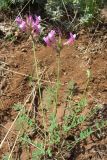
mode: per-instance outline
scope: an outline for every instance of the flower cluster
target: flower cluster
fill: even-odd
[[[57,52],[58,51],[61,50],[63,46],[68,45],[74,44],[72,43],[75,41],[76,35],[71,33],[70,32],[70,36],[68,40],[64,43],[61,42],[61,36],[59,33],[59,38],[57,41],[56,34],[55,30],[51,30],[46,37],[43,38],[43,39],[46,44],[46,45],[50,47],[51,46],[55,48]]]
[[[21,19],[23,18],[17,17],[15,21],[16,21],[18,28],[24,32],[32,32],[38,34],[41,32],[41,27],[40,23],[41,21],[41,17],[40,16],[36,16],[33,18],[32,16],[28,16],[25,20]]]

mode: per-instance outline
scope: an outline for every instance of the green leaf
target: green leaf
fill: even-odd
[[[25,134],[20,137],[20,141],[24,143],[22,144],[27,144],[27,145],[31,143],[31,140],[27,134]]]
[[[51,156],[52,158],[52,149],[50,148],[48,148],[46,152],[50,158]]]
[[[86,139],[88,137],[93,133],[93,131],[91,127],[90,127],[85,130],[80,132],[80,140]]]
[[[82,115],[74,117],[73,122],[72,120],[71,128],[73,128],[80,124],[84,122],[86,118],[86,116]]]
[[[75,110],[76,114],[77,113],[83,110],[88,104],[86,97],[83,97],[77,104],[77,106]]]
[[[38,147],[37,148],[34,152],[33,150],[32,156],[32,160],[40,160],[42,156],[46,155],[45,154],[45,151],[43,143],[38,143],[34,145]],[[39,148],[39,149],[38,150],[38,148]]]

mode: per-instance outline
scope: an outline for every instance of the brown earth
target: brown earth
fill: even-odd
[[[90,104],[89,109],[93,106],[93,104],[99,103],[105,106],[104,112],[107,113],[107,29],[107,25],[104,25],[97,28],[93,35],[93,30],[88,33],[84,30],[79,33],[79,37],[76,41],[74,45],[72,46],[65,47],[61,54],[61,60],[60,79],[62,84],[60,95],[60,106],[64,103],[63,94],[66,88],[67,83],[71,80],[75,82],[78,89],[75,99],[79,99],[84,90],[86,83],[87,78],[86,73],[87,69],[91,69],[92,77],[88,88],[87,95],[89,98],[89,102],[92,106]],[[17,114],[12,108],[13,104],[20,102],[23,104],[26,98],[31,91],[31,87],[28,80],[28,75],[33,75],[33,54],[30,40],[23,39],[18,42],[12,43],[13,42],[3,41],[1,38],[0,43],[0,142],[3,138],[7,131],[4,127],[9,128],[14,119]],[[76,146],[71,156],[70,160],[101,160],[99,159],[107,160],[107,142],[106,133],[105,137],[100,140],[93,141],[92,139],[88,138],[87,142],[83,142],[80,146]],[[44,79],[43,83],[47,84],[51,84],[51,82],[55,82],[56,64],[56,56],[54,52],[51,48],[47,48],[44,46],[38,45],[36,53],[39,61],[40,67],[40,71],[43,75],[43,79]],[[5,141],[4,146],[1,152],[0,158],[7,152],[9,151],[9,145],[12,146],[12,138],[14,142],[14,136],[10,137]],[[61,106],[58,109],[58,118],[59,120],[63,114],[63,110]],[[26,160],[26,157],[21,159]]]

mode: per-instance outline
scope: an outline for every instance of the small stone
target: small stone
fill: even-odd
[[[105,41],[107,39],[107,35],[106,34],[103,38]]]
[[[65,77],[67,74],[67,72],[64,72]]]
[[[28,51],[24,48],[23,47],[21,51],[23,52],[27,52]]]

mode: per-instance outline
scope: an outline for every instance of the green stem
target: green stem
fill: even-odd
[[[32,41],[33,50],[34,56],[34,62],[36,75],[36,79],[39,80],[38,68],[38,64],[36,54],[35,42],[34,41],[33,35],[31,35]],[[34,76],[35,76],[35,75],[34,74]]]
[[[57,58],[57,68],[58,66],[57,75],[57,81],[59,84],[60,80],[60,55],[58,55]]]
[[[33,47],[34,58],[34,62],[35,68],[36,76],[38,87],[40,99],[40,102],[42,102],[41,99],[42,101],[41,90],[41,85],[39,77],[38,68],[38,64],[36,54],[35,42],[32,35],[31,34]]]
[[[38,88],[39,93],[40,103],[42,110],[43,119],[43,123],[44,129],[46,128],[45,119],[43,106],[42,101],[41,89],[41,85],[38,71],[38,64],[36,54],[35,42],[33,36],[34,35],[31,35],[33,48],[34,57],[34,61],[36,76]],[[44,133],[45,135],[45,141],[46,139],[46,133]],[[45,144],[45,146],[46,146],[46,145]]]
[[[87,92],[90,81],[90,79],[89,77],[86,83],[86,86],[84,90],[83,95],[85,97]]]
[[[57,63],[57,74],[56,87],[56,93],[55,106],[55,113],[54,111],[56,117],[57,112],[58,100],[59,92],[60,78],[60,54],[57,55],[57,61],[56,59]]]

